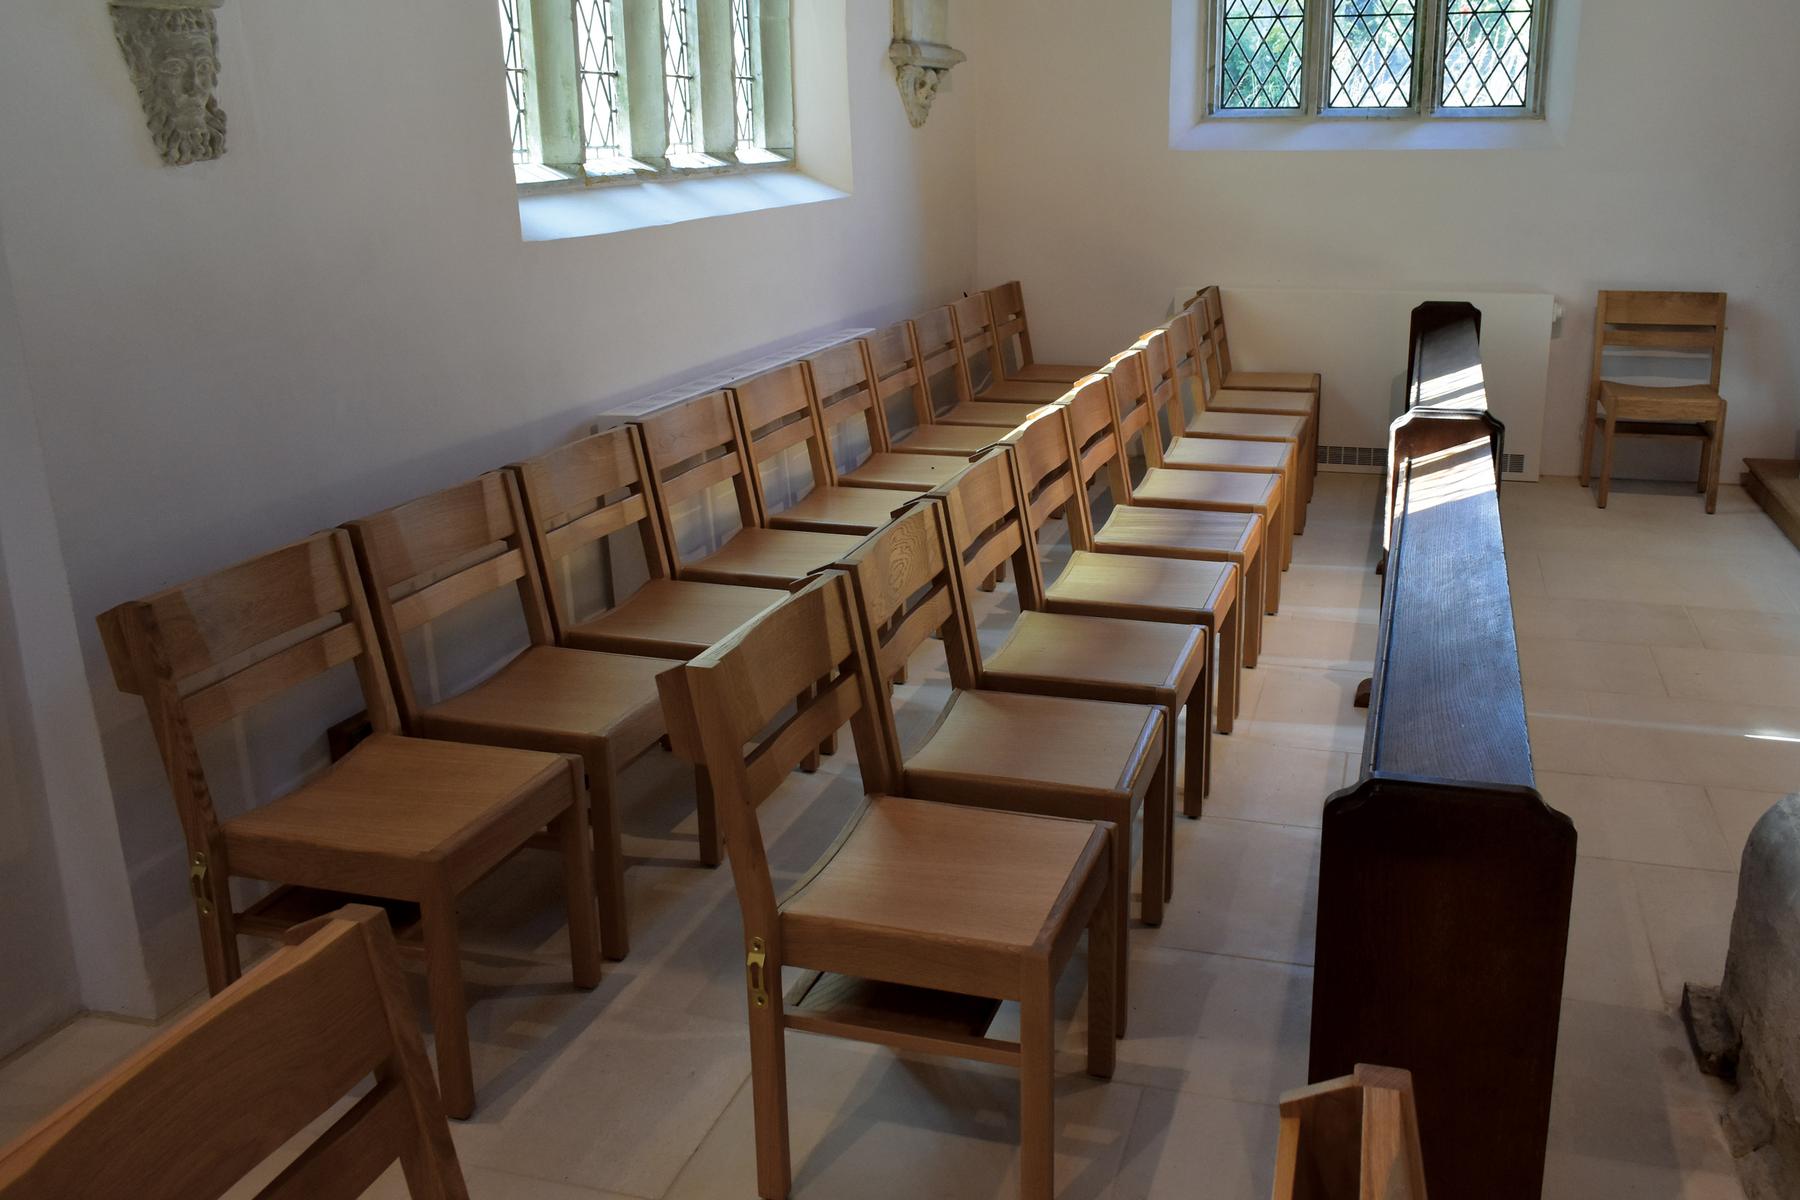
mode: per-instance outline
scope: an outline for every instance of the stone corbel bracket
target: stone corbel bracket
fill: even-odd
[[[889,59],[896,69],[897,81],[903,104],[913,128],[922,127],[926,122],[939,87],[952,68],[966,60],[966,55],[948,44],[948,0],[893,0],[893,38],[889,50]]]
[[[117,38],[141,101],[154,145],[165,164],[179,166],[215,159],[225,154],[226,119],[215,98],[220,62],[216,12],[223,0],[110,0],[109,9]]]

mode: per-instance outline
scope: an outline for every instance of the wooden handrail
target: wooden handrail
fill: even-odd
[[[1479,350],[1479,314],[1469,305],[1425,305],[1414,313],[1407,411],[1390,429],[1387,567],[1360,780],[1328,800],[1323,819],[1310,1075],[1315,1082],[1349,1074],[1357,1063],[1383,1062],[1413,1073],[1432,1192],[1472,1200],[1535,1197],[1541,1188],[1576,846],[1574,824],[1544,803],[1535,786],[1498,503],[1501,427],[1488,411]]]

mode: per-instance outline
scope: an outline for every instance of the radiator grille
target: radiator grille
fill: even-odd
[[[1334,466],[1366,469],[1385,472],[1387,465],[1387,449],[1383,446],[1353,446],[1320,444],[1317,449],[1317,463],[1322,466]],[[1502,468],[1503,474],[1520,475],[1526,472],[1526,456],[1519,453],[1508,453],[1503,455]]]

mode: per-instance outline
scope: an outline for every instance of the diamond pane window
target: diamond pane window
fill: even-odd
[[[515,164],[528,164],[532,158],[527,116],[528,74],[526,66],[524,32],[520,19],[520,4],[527,0],[498,0],[504,54],[507,101],[512,143],[512,156]]]
[[[1333,0],[1327,105],[1339,109],[1405,109],[1412,104],[1414,58],[1417,34],[1417,0]]]
[[[1225,0],[1222,24],[1222,45],[1219,107],[1223,110],[1295,109],[1301,107],[1305,25],[1305,0]]]
[[[574,0],[574,12],[582,127],[587,160],[618,158],[628,154],[619,105],[622,85],[619,69],[618,47],[614,39],[612,0]]]
[[[732,54],[734,85],[736,142],[739,149],[752,149],[758,146],[756,127],[756,94],[758,86],[758,74],[755,57],[754,25],[757,5],[754,0],[731,0]]]
[[[1535,0],[1447,0],[1440,102],[1443,108],[1524,108],[1528,103],[1528,87],[1534,38]]]
[[[695,100],[697,93],[695,67],[697,57],[693,34],[695,26],[689,0],[662,0],[662,24],[666,94],[667,153],[669,157],[699,153]]]

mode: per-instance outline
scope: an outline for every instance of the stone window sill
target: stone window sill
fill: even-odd
[[[700,172],[601,182],[583,188],[576,180],[567,184],[521,188],[518,202],[523,241],[538,242],[597,236],[714,217],[846,198],[848,193],[805,174],[787,163]]]

